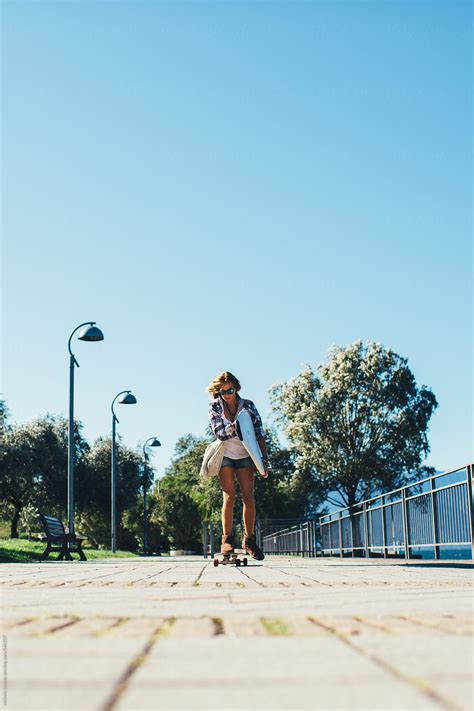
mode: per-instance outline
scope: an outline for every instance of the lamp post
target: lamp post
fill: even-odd
[[[151,437],[143,444],[144,465],[143,486],[144,500],[143,523],[144,554],[146,556],[148,551],[147,534],[147,510],[146,506],[147,488],[147,455],[146,450],[147,446],[154,447],[158,447],[162,445],[156,437]]]
[[[117,394],[113,400],[111,405],[112,417],[112,445],[111,468],[111,544],[112,552],[116,553],[116,440],[116,425],[119,421],[114,412],[114,404],[118,398],[119,404],[133,405],[137,403],[137,400],[130,390],[124,390]]]
[[[101,330],[95,326],[95,322],[85,322],[76,327],[70,335],[68,343],[68,349],[70,356],[69,397],[68,449],[68,529],[70,533],[74,533],[74,511],[75,507],[74,490],[74,385],[74,367],[79,365],[71,349],[71,342],[74,335],[80,328],[82,330],[78,337],[79,340],[90,342],[102,341],[104,336]]]

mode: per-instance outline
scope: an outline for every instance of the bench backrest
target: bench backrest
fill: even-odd
[[[44,530],[47,536],[61,536],[65,535],[65,529],[63,524],[59,518],[43,515],[45,514],[40,514],[40,518],[42,522]]]

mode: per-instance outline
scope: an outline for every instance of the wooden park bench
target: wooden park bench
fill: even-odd
[[[45,560],[49,555],[50,552],[60,552],[56,560],[61,560],[64,558],[68,560],[73,560],[70,552],[75,552],[79,554],[81,560],[87,561],[87,559],[82,548],[83,541],[88,537],[76,534],[71,534],[66,531],[61,520],[57,518],[40,514],[40,518],[44,529],[45,535],[40,538],[41,541],[47,541],[47,546],[40,559]]]

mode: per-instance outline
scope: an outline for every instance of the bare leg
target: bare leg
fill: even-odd
[[[252,466],[236,470],[236,476],[239,483],[243,504],[243,516],[245,532],[247,536],[254,533],[255,515],[254,486],[254,470]]]
[[[219,473],[219,477],[223,493],[222,522],[223,535],[231,535],[233,524],[233,512],[235,496],[234,471],[233,467],[222,467]]]

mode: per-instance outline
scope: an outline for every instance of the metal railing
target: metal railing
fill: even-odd
[[[440,558],[440,547],[471,547],[471,555],[474,559],[473,502],[473,477],[474,465],[470,465],[448,472],[440,473],[390,492],[364,501],[352,507],[342,508],[319,518],[322,554],[337,555],[380,555],[384,557],[391,555],[403,555],[410,559],[414,548],[433,548],[435,560]]]
[[[287,554],[315,556],[320,552],[318,528],[318,524],[314,521],[305,521],[295,525],[284,528],[263,536],[263,550],[265,554]]]

